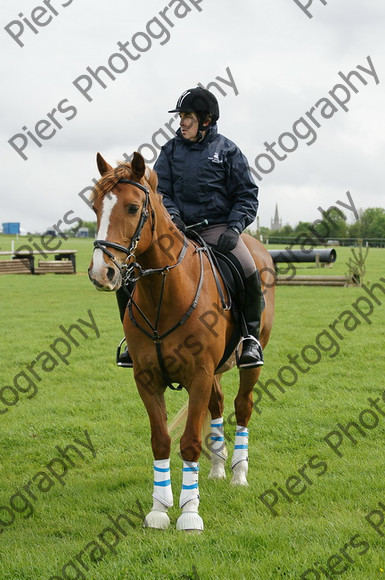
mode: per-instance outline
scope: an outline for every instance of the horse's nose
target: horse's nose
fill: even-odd
[[[107,272],[107,277],[111,283],[115,275],[115,271],[112,267],[108,267]]]
[[[103,289],[103,287],[101,283],[92,276],[92,273],[90,268],[88,271],[88,276],[90,281],[94,284],[96,288],[101,289]]]
[[[98,290],[110,291],[114,291],[119,287],[120,283],[120,278],[118,270],[112,267],[105,264],[100,267],[95,266],[95,263],[92,263],[88,270],[88,274],[91,281]]]

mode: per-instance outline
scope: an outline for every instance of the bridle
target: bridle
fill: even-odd
[[[149,189],[145,186],[138,182],[128,179],[121,178],[117,183],[125,183],[133,185],[145,193],[145,197],[139,222],[132,238],[130,244],[127,248],[124,246],[115,242],[111,242],[106,240],[95,240],[93,245],[95,249],[100,249],[103,253],[109,257],[122,274],[122,268],[126,268],[130,259],[134,257],[134,253],[137,247],[144,226],[149,217]],[[107,248],[112,248],[125,253],[127,257],[122,265],[117,262],[114,256]],[[152,210],[153,224],[153,230],[154,228],[154,223],[155,215],[154,210]]]
[[[135,251],[139,242],[143,228],[150,215],[149,207],[151,207],[149,195],[149,189],[140,183],[132,180],[122,178],[116,183],[127,183],[135,186],[145,193],[145,197],[139,222],[128,247],[122,245],[115,242],[111,242],[106,240],[95,240],[93,245],[95,249],[100,249],[104,254],[108,256],[120,272],[122,279],[122,286],[127,289],[127,284],[137,282],[141,277],[156,273],[166,274],[172,269],[178,266],[185,256],[187,249],[188,243],[186,238],[183,233],[183,246],[176,263],[172,265],[156,268],[143,269],[140,264],[135,261],[130,262],[131,258],[135,258]],[[107,248],[115,249],[126,254],[126,258],[122,264],[119,264],[112,253]],[[155,228],[155,211],[151,208],[152,224],[152,233]],[[134,270],[138,270],[138,275],[134,276]],[[131,294],[129,299],[132,300]]]

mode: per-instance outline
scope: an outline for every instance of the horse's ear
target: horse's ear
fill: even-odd
[[[134,152],[133,158],[131,162],[131,169],[133,178],[139,181],[143,176],[146,168],[144,160],[142,156],[142,155],[137,152]]]
[[[107,171],[111,171],[113,169],[104,159],[101,155],[100,153],[97,153],[96,159],[98,168],[101,175],[103,176]]]

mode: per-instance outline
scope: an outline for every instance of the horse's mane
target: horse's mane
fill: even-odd
[[[125,178],[129,179],[132,178],[131,166],[131,162],[118,162],[118,166],[106,172],[96,184],[91,193],[90,200],[93,204],[98,199],[109,193],[114,186],[120,179]],[[146,165],[146,168],[144,178],[148,183],[152,191],[156,192],[158,182],[156,172]]]

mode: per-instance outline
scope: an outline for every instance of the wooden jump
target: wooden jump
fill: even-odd
[[[12,260],[4,260],[0,259],[0,274],[11,274],[15,273],[34,274],[46,274],[50,273],[59,274],[76,274],[76,250],[62,250],[52,251],[46,250],[42,256],[54,255],[54,260],[38,260],[38,266],[35,268],[35,257],[43,254],[39,252],[19,251],[15,250],[14,252],[8,251],[1,251],[0,256],[12,256]]]
[[[357,282],[352,278],[348,278],[345,276],[311,276],[301,275],[289,276],[277,275],[276,280],[276,285],[305,286],[335,286],[340,287],[357,285]]]
[[[45,274],[49,273],[62,274],[75,274],[74,264],[69,260],[38,260],[38,266],[35,270],[34,274]]]
[[[0,260],[0,274],[29,274],[33,273],[33,260],[26,258],[18,258],[20,259],[6,260]]]

